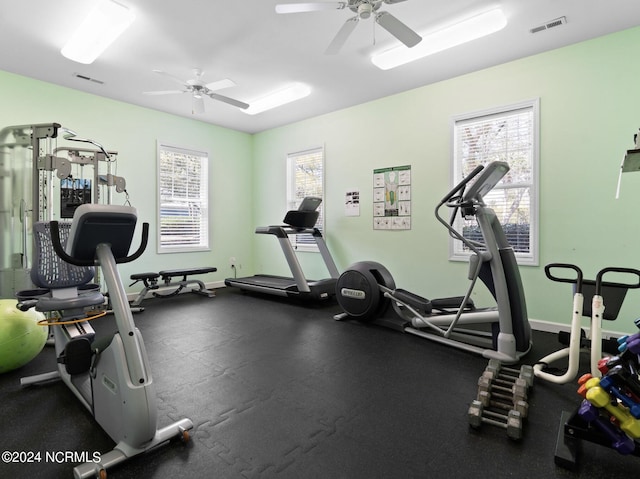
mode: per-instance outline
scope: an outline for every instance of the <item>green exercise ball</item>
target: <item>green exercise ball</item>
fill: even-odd
[[[38,355],[45,345],[48,335],[48,327],[37,325],[38,321],[45,319],[43,314],[32,309],[24,312],[17,309],[17,301],[10,299],[0,299],[0,373],[4,373],[18,368],[28,363]]]

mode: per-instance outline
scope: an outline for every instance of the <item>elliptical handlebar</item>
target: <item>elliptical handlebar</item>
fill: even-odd
[[[468,183],[480,173],[484,169],[484,165],[478,165],[475,169],[459,182],[439,203],[436,208],[436,210],[455,196],[455,194],[464,189]]]
[[[59,221],[51,221],[50,224],[52,245],[56,254],[66,262],[76,266],[95,266],[95,260],[83,260],[73,257],[66,253],[61,243],[59,229]],[[148,243],[149,227],[149,223],[142,223],[142,236],[140,245],[136,252],[123,258],[115,258],[116,263],[118,264],[131,262],[140,257],[146,249]]]
[[[576,293],[582,293],[583,271],[577,266],[572,264],[562,263],[550,263],[544,267],[545,274],[547,278],[553,281],[574,284],[576,284]],[[553,275],[551,271],[553,268],[560,269],[570,269],[576,272],[576,279],[566,278]]]
[[[617,267],[607,267],[602,269],[597,273],[595,283],[595,295],[601,295],[603,286],[615,287],[629,289],[635,289],[640,288],[640,270],[631,268]],[[553,281],[574,284],[576,285],[576,293],[582,293],[583,274],[582,270],[576,265],[564,263],[549,263],[544,269],[546,277]],[[624,274],[636,275],[637,281],[633,283],[611,282],[603,282],[604,275],[612,272]],[[576,272],[576,279],[556,276],[550,271],[553,269],[570,269]]]
[[[436,218],[449,232],[450,236],[462,242],[472,251],[477,255],[481,254],[480,250],[482,245],[474,241],[464,237],[462,233],[456,230],[453,225],[458,210],[462,207],[464,216],[475,214],[475,209],[477,205],[483,205],[482,196],[492,189],[509,170],[509,166],[506,162],[500,161],[495,161],[485,165],[479,165],[475,168],[452,189],[438,204],[435,209],[435,214]],[[444,204],[453,209],[449,222],[445,221],[440,215],[439,210]],[[466,193],[464,191],[466,187],[472,180],[479,176]]]
[[[635,289],[640,288],[640,271],[636,269],[631,268],[617,267],[606,267],[598,272],[596,276],[595,294],[600,295],[602,290],[603,285],[626,288],[631,289]],[[605,283],[602,280],[605,274],[610,272],[614,272],[618,273],[635,275],[637,278],[637,282],[633,283],[623,283],[617,282],[613,283],[609,282]]]

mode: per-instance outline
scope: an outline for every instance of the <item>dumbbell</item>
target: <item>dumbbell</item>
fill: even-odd
[[[624,388],[626,393],[630,395],[633,400],[640,403],[640,382],[635,368],[631,369],[628,364],[626,365],[620,364],[610,369],[606,375],[608,377],[620,388]]]
[[[598,368],[605,378],[610,378],[603,385],[604,389],[609,389],[609,383],[617,387],[622,392],[624,392],[624,398],[620,398],[624,403],[628,397],[635,404],[640,404],[640,381],[635,367],[621,359],[621,357],[617,356],[610,358],[603,358],[598,363]],[[640,407],[631,412],[636,418],[640,418]],[[591,377],[590,375],[585,375],[589,377],[584,379],[583,383]],[[625,405],[631,409],[632,405],[625,403]]]
[[[627,350],[636,355],[640,354],[640,333],[635,333],[635,334],[624,336],[618,339],[619,348],[618,348],[621,353]]]
[[[621,365],[622,363],[620,356],[614,356],[612,357],[604,357],[599,360],[597,366],[598,369],[603,376],[610,372],[608,371],[618,365]]]
[[[618,385],[614,382],[614,378],[611,376],[606,376],[600,379],[599,386],[601,387],[610,394],[614,396],[628,409],[630,414],[636,419],[640,418],[640,404],[625,394]]]
[[[489,410],[485,410],[483,404],[477,400],[473,400],[469,408],[468,413],[469,424],[472,428],[477,429],[484,423],[490,424],[507,430],[507,435],[510,439],[517,440],[522,439],[522,418],[520,413],[515,410],[510,410],[507,415],[500,414]]]
[[[604,409],[616,419],[620,425],[620,429],[635,439],[640,438],[640,422],[636,419],[625,409],[616,402],[612,402],[612,398],[603,388],[599,386],[600,382],[600,378],[590,378],[583,383],[580,390],[584,387],[586,399],[595,406]]]
[[[478,394],[483,391],[488,391],[493,397],[515,403],[521,400],[526,402],[527,396],[527,384],[525,380],[518,377],[511,386],[503,386],[499,384],[495,384],[493,379],[490,374],[485,374],[486,372],[478,379]]]
[[[514,409],[520,413],[523,419],[528,416],[528,410],[529,406],[527,401],[519,399],[515,401],[505,402],[492,399],[491,392],[482,390],[484,391],[478,391],[477,400],[482,403],[483,407],[487,408],[491,407],[507,411]]]
[[[525,379],[528,387],[533,386],[534,374],[533,366],[524,365],[517,369],[503,366],[499,360],[494,359],[490,359],[486,368],[485,371],[492,372],[496,378],[513,382],[515,378]]]
[[[581,404],[578,411],[578,415],[587,422],[594,425],[600,431],[611,441],[611,447],[621,454],[626,455],[632,453],[635,449],[635,441],[618,429],[609,421],[601,417],[598,408],[585,399]]]
[[[529,386],[526,379],[518,377],[518,378],[509,375],[507,380],[504,375],[496,374],[495,370],[487,369],[482,373],[482,377],[486,378],[493,384],[507,388],[511,388],[516,384],[520,385],[524,385],[525,392],[525,396]]]

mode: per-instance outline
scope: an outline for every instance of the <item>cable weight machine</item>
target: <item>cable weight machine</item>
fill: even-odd
[[[84,203],[113,204],[113,190],[126,195],[124,203],[129,205],[129,199],[126,189],[126,179],[116,174],[117,151],[108,151],[99,143],[94,140],[78,137],[76,133],[58,123],[8,126],[0,130],[0,297],[12,297],[16,291],[29,288],[31,284],[29,277],[33,254],[32,228],[35,222],[71,218],[77,206]],[[61,136],[64,141],[88,144],[95,148],[57,146]],[[88,167],[93,170],[86,176]]]

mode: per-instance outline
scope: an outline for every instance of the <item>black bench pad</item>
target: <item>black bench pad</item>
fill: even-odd
[[[159,274],[163,279],[168,278],[179,276],[185,276],[197,274],[204,274],[218,271],[216,267],[197,267],[195,268],[186,269],[182,269],[164,270],[159,272]]]
[[[160,276],[158,273],[149,272],[145,273],[132,274],[129,279],[136,280],[145,280],[143,279],[152,280],[156,279]]]

